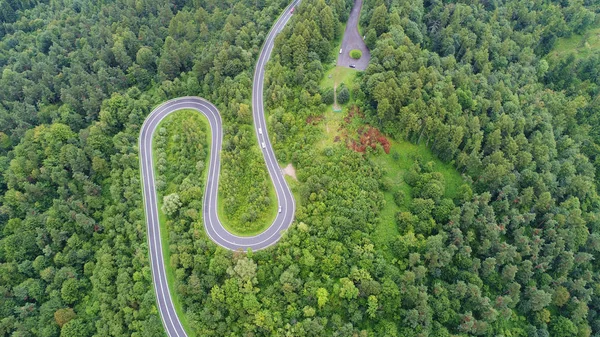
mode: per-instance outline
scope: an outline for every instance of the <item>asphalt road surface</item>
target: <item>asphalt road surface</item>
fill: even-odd
[[[182,337],[187,336],[175,311],[167,281],[161,242],[154,169],[153,164],[152,141],[153,135],[161,120],[173,112],[182,109],[194,109],[205,115],[208,119],[212,133],[208,178],[203,203],[203,216],[205,229],[208,235],[216,244],[231,250],[245,250],[249,248],[256,251],[274,245],[281,237],[281,232],[289,227],[293,220],[295,209],[295,202],[276,159],[268,136],[263,105],[263,92],[265,67],[273,48],[275,36],[287,23],[292,15],[289,11],[301,1],[295,0],[288,6],[270,31],[264,44],[257,62],[254,75],[252,101],[255,132],[277,195],[279,211],[273,223],[261,234],[249,237],[242,237],[231,234],[223,226],[217,216],[217,198],[220,167],[220,157],[223,137],[221,116],[217,108],[211,103],[199,97],[182,97],[165,102],[153,110],[142,125],[139,141],[140,163],[148,236],[149,250],[153,282],[157,299],[157,305],[168,337]],[[264,141],[266,148],[260,146]]]
[[[349,67],[351,63],[354,64],[358,70],[365,70],[367,67],[370,60],[370,53],[358,31],[358,23],[363,0],[355,0],[355,1],[348,20],[342,42],[342,53],[338,55],[337,66]],[[357,60],[353,59],[349,56],[349,52],[354,49],[359,49],[362,53],[362,57]]]

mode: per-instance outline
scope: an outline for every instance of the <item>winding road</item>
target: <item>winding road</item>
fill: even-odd
[[[157,299],[157,305],[168,337],[187,337],[175,310],[167,282],[160,231],[157,197],[153,164],[152,141],[153,135],[160,122],[171,113],[183,109],[194,109],[205,115],[208,119],[212,133],[208,178],[203,203],[203,216],[206,233],[217,244],[230,250],[263,249],[277,242],[281,237],[281,232],[289,227],[293,220],[295,209],[295,202],[289,187],[286,182],[274,154],[268,135],[264,112],[263,93],[265,66],[270,57],[276,36],[283,28],[292,16],[291,9],[301,1],[294,0],[284,11],[270,31],[261,50],[255,69],[253,84],[252,103],[255,132],[277,195],[279,211],[273,223],[263,232],[255,236],[243,237],[231,234],[224,228],[217,215],[217,201],[220,166],[220,157],[223,137],[221,116],[217,108],[211,103],[201,97],[182,97],[165,102],[153,110],[142,125],[139,140],[140,165],[147,226],[149,250],[153,282]]]

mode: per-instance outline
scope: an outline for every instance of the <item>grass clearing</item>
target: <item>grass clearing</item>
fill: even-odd
[[[382,149],[367,156],[373,163],[384,170],[384,180],[389,189],[383,193],[387,203],[380,213],[380,223],[376,226],[373,236],[373,240],[382,247],[386,247],[388,242],[393,239],[399,234],[395,218],[398,211],[407,211],[412,199],[411,195],[412,187],[405,183],[403,179],[404,173],[411,169],[418,157],[425,162],[433,162],[433,170],[442,174],[445,184],[445,192],[444,197],[454,199],[459,188],[464,182],[458,171],[450,164],[445,163],[440,160],[423,144],[417,145],[407,141],[388,138],[391,145],[390,154],[386,154]],[[348,124],[344,119],[348,114],[347,110],[341,113],[330,111],[325,112],[317,127],[322,130],[322,138],[315,144],[319,152],[340,142],[345,142],[347,134],[354,134],[356,130],[366,125],[362,118],[352,118]],[[404,193],[404,202],[400,207],[395,203],[393,195],[398,189]]]
[[[563,58],[572,53],[575,54],[576,58],[581,58],[589,56],[600,49],[600,26],[597,26],[590,29],[583,35],[578,35],[574,34],[567,38],[560,38],[557,40],[553,49],[548,55],[554,57]]]
[[[333,92],[337,95],[337,106],[333,105],[335,104],[328,105],[332,108],[327,110],[335,110],[339,112],[339,109],[343,109],[343,107],[348,106],[352,101],[351,93],[348,101],[342,104],[340,101],[340,95],[341,85],[343,84],[347,87],[349,87],[349,84],[353,83],[358,72],[357,70],[350,68],[335,66],[327,71],[324,77],[320,83],[320,87],[322,92],[329,89],[333,90],[334,84],[337,85],[337,93]]]
[[[333,88],[335,82],[339,87],[343,82],[347,86],[354,81],[355,75],[359,72],[355,69],[344,67],[336,66],[326,72],[324,77],[320,83],[320,88],[322,89]]]
[[[336,137],[342,137],[340,130],[342,125],[345,112],[335,112],[331,110],[327,110],[323,115],[323,122],[318,125],[322,132],[323,137],[320,141],[316,143],[316,147],[320,153],[324,148],[334,145]]]
[[[384,169],[384,179],[389,187],[389,190],[384,192],[386,204],[381,212],[379,225],[376,226],[373,238],[375,242],[379,243],[383,246],[392,239],[399,234],[396,223],[395,217],[397,212],[402,211],[407,211],[412,198],[411,193],[412,188],[402,180],[405,173],[413,166],[415,159],[420,158],[425,162],[433,162],[433,167],[434,171],[439,172],[443,175],[445,183],[445,192],[444,197],[451,198],[455,197],[459,187],[463,184],[463,180],[461,176],[451,164],[444,163],[435,157],[431,151],[423,144],[414,144],[407,141],[389,139],[391,145],[390,154],[385,154],[382,150],[371,156],[371,159],[375,164]],[[392,195],[399,190],[404,191],[405,199],[403,205],[397,206]]]

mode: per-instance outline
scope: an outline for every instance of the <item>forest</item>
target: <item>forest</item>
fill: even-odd
[[[343,115],[360,110],[360,127],[376,128],[393,142],[390,155],[379,144],[359,153],[343,142],[323,142],[322,119],[330,105],[331,93],[318,85],[333,64],[353,0],[304,0],[277,39],[264,84],[269,133],[280,164],[293,163],[299,181],[291,183],[297,204],[295,222],[277,245],[259,252],[231,252],[216,246],[205,234],[200,216],[208,132],[200,117],[185,111],[164,122],[155,139],[165,232],[168,239],[170,281],[187,334],[194,336],[485,336],[539,337],[600,336],[600,206],[599,50],[582,55],[555,56],[552,52],[559,40],[583,34],[599,25],[600,4],[593,0],[407,1],[365,0],[359,26],[372,55],[369,67],[346,84],[349,96]],[[266,34],[287,3],[283,0],[224,1],[72,0],[10,0],[0,2],[0,325],[2,336],[164,336],[151,281],[137,149],[140,126],[153,107],[170,98],[187,95],[202,96],[218,105],[225,122],[220,196],[231,227],[259,226],[269,214],[268,179],[252,130],[251,97],[253,67]],[[408,168],[400,178],[407,187],[400,192],[380,160],[388,155]],[[397,141],[409,141],[430,154],[411,157],[397,154]],[[448,165],[463,181],[451,183],[429,157]],[[392,225],[396,234],[382,239],[376,235],[380,227]],[[398,210],[389,221],[390,200]]]

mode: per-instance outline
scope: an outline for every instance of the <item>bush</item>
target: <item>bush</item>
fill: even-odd
[[[163,201],[162,210],[166,215],[170,216],[177,212],[182,205],[182,203],[178,194],[177,193],[173,193],[166,196],[164,196]]]
[[[380,188],[384,191],[390,191],[393,185],[392,181],[388,179],[381,179],[380,184]]]
[[[356,49],[352,50],[351,50],[349,54],[351,58],[356,59],[360,59],[362,55],[362,52],[360,50]]]
[[[444,192],[444,186],[443,182],[435,179],[431,179],[423,184],[418,190],[419,197],[425,199],[432,199],[435,201],[439,200],[443,196]]]
[[[329,88],[330,89],[326,89],[321,95],[322,102],[325,104],[330,105],[334,103],[334,93],[333,89]]]
[[[344,104],[348,102],[350,98],[350,94],[348,88],[346,87],[342,87],[341,90],[338,91],[337,96],[337,103],[340,104]]]
[[[395,202],[397,206],[403,206],[405,197],[405,193],[403,191],[399,190],[397,190],[397,191],[393,193],[394,201]]]

